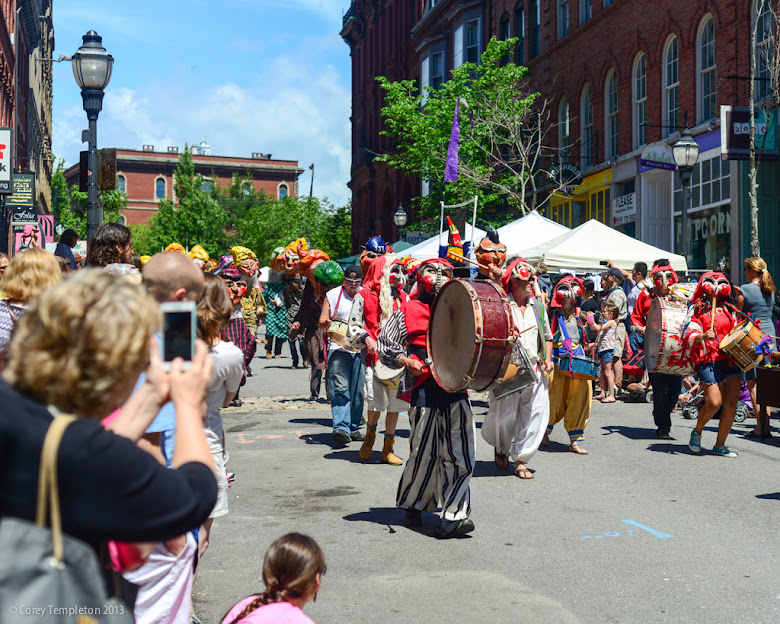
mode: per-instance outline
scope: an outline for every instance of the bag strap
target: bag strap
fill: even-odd
[[[57,467],[57,460],[60,443],[66,429],[76,418],[71,415],[63,415],[55,408],[49,408],[54,417],[46,434],[41,451],[35,524],[40,527],[46,526],[47,515],[52,534],[53,554],[57,562],[62,562],[64,557],[63,535],[60,508]]]

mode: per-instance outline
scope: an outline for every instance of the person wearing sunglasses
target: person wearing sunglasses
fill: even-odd
[[[387,253],[387,246],[383,238],[377,235],[369,239],[362,247],[362,251],[359,258],[363,279],[367,276],[369,267],[378,257],[383,256]]]

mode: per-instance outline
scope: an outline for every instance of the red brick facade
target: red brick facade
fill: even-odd
[[[179,151],[160,152],[117,149],[117,189],[124,183],[124,191],[128,196],[128,207],[122,212],[128,225],[141,223],[146,224],[157,209],[158,201],[163,197],[175,200],[173,188],[173,176],[179,161]],[[232,181],[234,174],[252,177],[254,189],[263,191],[271,197],[278,198],[283,194],[298,195],[298,176],[303,173],[296,161],[273,159],[268,155],[261,154],[253,158],[245,158],[192,154],[195,171],[218,186],[228,186]],[[64,172],[69,186],[79,183],[79,165],[75,164]],[[158,181],[164,184],[158,187]]]

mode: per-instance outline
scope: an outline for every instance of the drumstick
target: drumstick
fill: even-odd
[[[487,266],[458,254],[451,253],[447,253],[447,258],[452,259],[456,261],[468,263],[478,267],[487,269]]]

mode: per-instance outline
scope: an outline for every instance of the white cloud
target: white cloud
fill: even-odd
[[[317,197],[327,196],[339,206],[351,196],[346,184],[350,176],[350,89],[333,66],[312,66],[311,57],[319,46],[332,46],[332,37],[312,39],[293,55],[283,55],[271,60],[241,84],[226,82],[210,84],[198,73],[184,73],[179,77],[149,80],[142,88],[109,87],[98,124],[99,145],[140,149],[143,144],[153,144],[157,150],[207,140],[215,155],[248,156],[253,152],[273,153],[273,157],[296,160],[304,170],[314,161],[316,170],[314,192]],[[54,127],[54,152],[70,163],[75,162],[81,149],[80,132],[86,125],[86,115],[78,106],[58,111]],[[301,176],[300,193],[308,193],[309,171]],[[309,4],[330,4],[325,0],[295,0]]]

